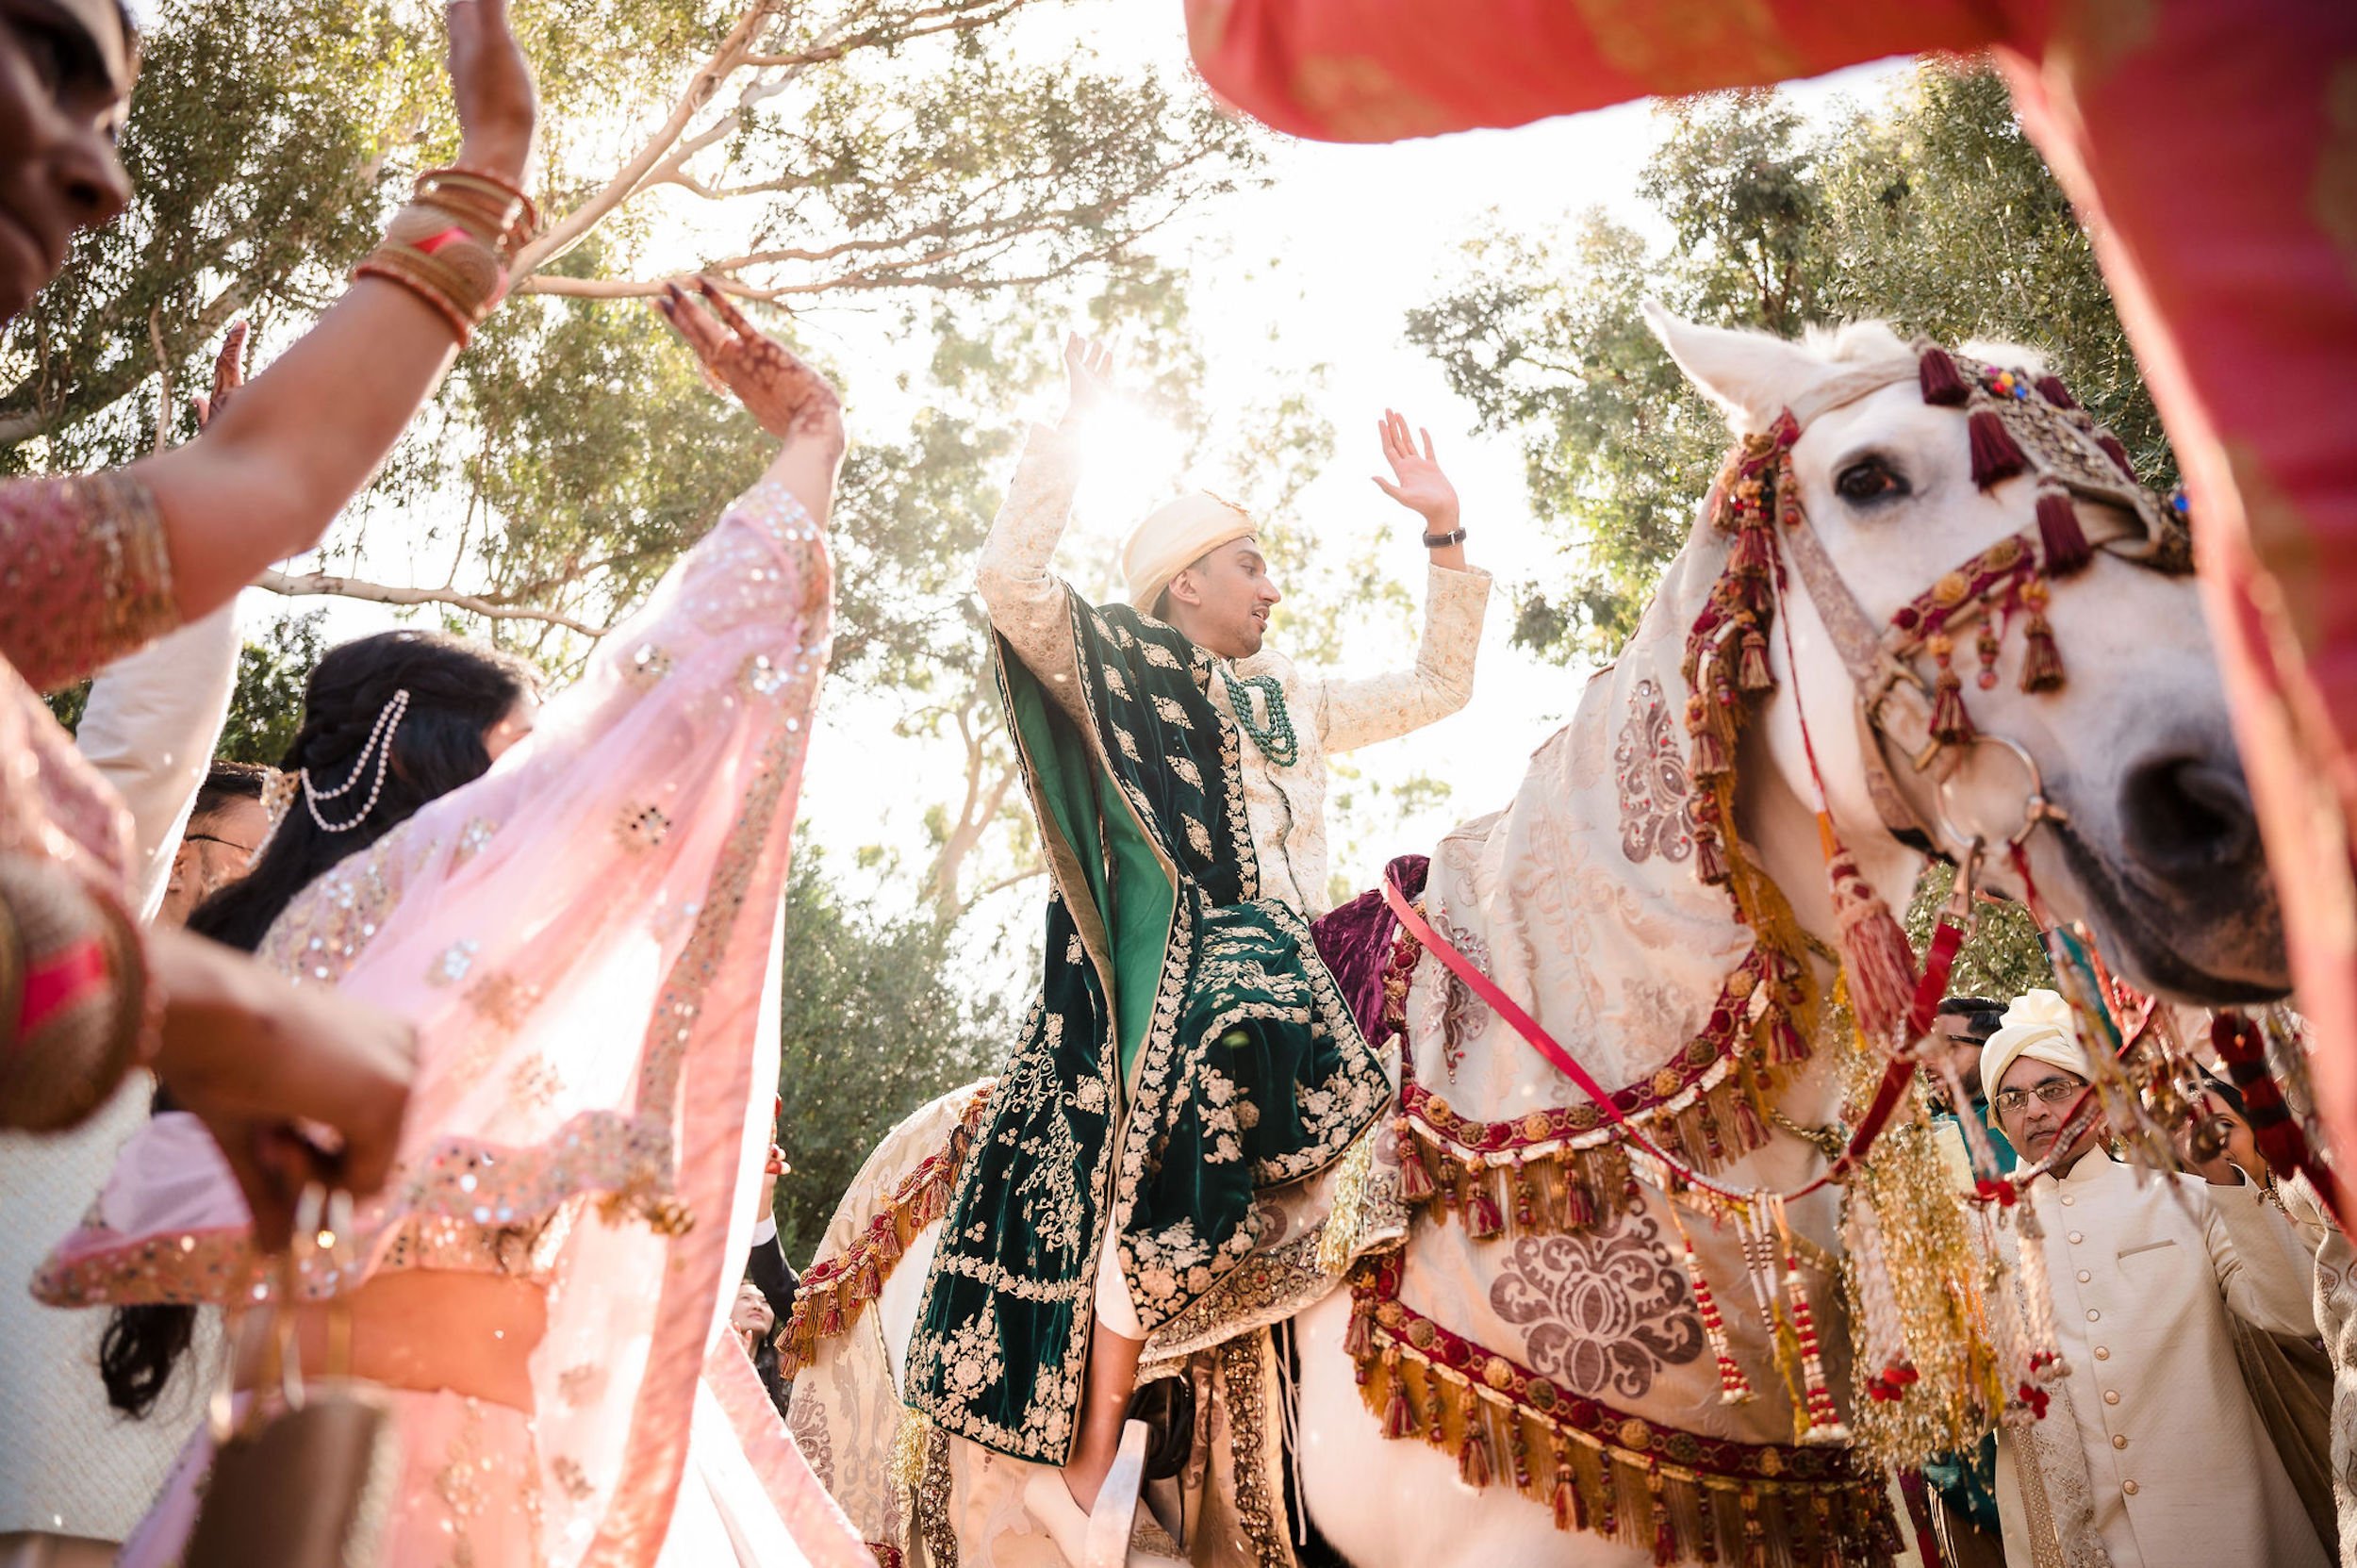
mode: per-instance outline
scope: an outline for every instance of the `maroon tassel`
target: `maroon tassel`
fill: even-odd
[[[1970,389],[1952,355],[1937,345],[1924,348],[1919,355],[1919,381],[1924,404],[1942,406],[1960,406],[1968,401]]]
[[[1471,1191],[1466,1213],[1469,1232],[1475,1241],[1494,1239],[1503,1233],[1504,1226],[1499,1205],[1493,1192],[1493,1184],[1487,1170],[1469,1171]]]
[[[2092,553],[2071,500],[2066,492],[2050,487],[2041,488],[2036,510],[2042,546],[2045,570],[2052,577],[2069,576],[2089,564]]]
[[[1656,1527],[1653,1553],[1656,1568],[1674,1568],[1679,1557],[1673,1519],[1666,1498],[1656,1495],[1654,1501]]]
[[[2035,694],[2055,690],[2064,685],[2065,675],[2052,630],[2042,610],[2033,610],[2027,623],[2025,637],[2025,650],[2019,685],[2022,692]]]
[[[1556,1475],[1553,1503],[1555,1527],[1561,1531],[1584,1530],[1589,1527],[1585,1501],[1577,1486],[1568,1446],[1558,1441],[1553,1450]]]
[[[2107,429],[2097,432],[2096,443],[2114,463],[2124,476],[2133,482],[2136,480],[2136,474],[2124,445]]]
[[[1961,683],[1952,667],[1953,644],[1943,633],[1928,640],[1938,668],[1935,697],[1930,718],[1930,734],[1936,739],[1946,744],[1968,745],[1975,738],[1975,731],[1961,696]]]
[[[1735,1118],[1738,1134],[1746,1150],[1755,1150],[1765,1146],[1768,1141],[1768,1131],[1749,1095],[1739,1087],[1735,1094]]]
[[[898,1226],[887,1218],[877,1239],[876,1247],[879,1258],[887,1266],[897,1264],[904,1255],[904,1246],[898,1233]]]
[[[1403,1119],[1398,1131],[1398,1143],[1401,1160],[1400,1192],[1404,1200],[1413,1205],[1431,1200],[1436,1191],[1435,1182],[1422,1156],[1419,1141]]]
[[[1740,639],[1739,683],[1741,689],[1748,692],[1764,692],[1773,688],[1774,683],[1769,665],[1766,637],[1755,623],[1746,627]]]
[[[856,1290],[856,1301],[860,1303],[873,1302],[881,1296],[882,1281],[881,1273],[872,1256],[862,1263],[857,1276]]]
[[[1565,1230],[1583,1230],[1592,1227],[1596,1218],[1595,1201],[1586,1181],[1570,1164],[1562,1165],[1565,1192]]]
[[[1489,1441],[1478,1411],[1469,1411],[1468,1415],[1468,1430],[1459,1455],[1459,1470],[1460,1478],[1467,1486],[1485,1489],[1492,1480],[1492,1465]]]
[[[1769,1059],[1772,1065],[1788,1065],[1807,1060],[1810,1053],[1807,1041],[1788,1015],[1780,1011],[1773,1015],[1770,1030]]]
[[[1730,880],[1731,870],[1722,841],[1714,829],[1706,825],[1698,827],[1695,835],[1695,862],[1698,879],[1706,884],[1722,884]]]
[[[1730,558],[1728,571],[1739,576],[1754,577],[1767,575],[1772,569],[1772,557],[1770,552],[1766,529],[1761,525],[1745,526],[1739,532]]]
[[[1714,726],[1706,720],[1690,732],[1689,773],[1697,779],[1707,779],[1721,776],[1729,771],[1730,766],[1726,746]]]
[[[2052,407],[2065,410],[2075,410],[2080,406],[2058,376],[2050,373],[2036,378],[2035,385],[2041,397]]]
[[[1514,1219],[1517,1230],[1523,1233],[1531,1233],[1536,1228],[1536,1212],[1532,1180],[1526,1168],[1519,1161],[1513,1168]]]
[[[1355,1303],[1345,1339],[1345,1354],[1360,1363],[1360,1380],[1364,1382],[1368,1368],[1367,1359],[1372,1345],[1371,1308],[1366,1301]]]
[[[1968,420],[1972,480],[1984,491],[2003,481],[2023,472],[2029,461],[2008,430],[2001,415],[1992,406],[1974,409]]]
[[[1395,1366],[1392,1392],[1387,1405],[1382,1433],[1386,1439],[1396,1440],[1413,1437],[1417,1430],[1412,1406],[1406,1393],[1399,1372]]]
[[[1885,900],[1860,874],[1849,850],[1836,838],[1829,819],[1820,814],[1821,834],[1825,842],[1830,884],[1851,998],[1857,1023],[1869,1039],[1879,1044],[1896,1038],[1904,1019],[1916,983],[1914,952]]]

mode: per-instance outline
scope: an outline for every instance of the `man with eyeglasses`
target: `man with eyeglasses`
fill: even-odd
[[[2223,1156],[2193,1173],[2144,1179],[2105,1150],[2101,1121],[2073,1115],[2092,1076],[2063,998],[2041,988],[2016,1000],[1982,1050],[1982,1081],[1992,1089],[1992,1117],[2024,1160],[2043,1166],[2022,1196],[2036,1210],[2066,1377],[2046,1387],[2052,1400],[2042,1420],[2000,1431],[1997,1486],[2007,1562],[2210,1567],[2229,1562],[2323,1568],[2330,1560],[2242,1380],[2233,1347],[2229,1312],[2269,1332],[2314,1336],[2310,1260],[2290,1227],[2262,1201],[2261,1189]]]

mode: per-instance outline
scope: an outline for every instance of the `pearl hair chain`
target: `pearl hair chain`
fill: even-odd
[[[346,782],[331,790],[317,789],[306,767],[299,775],[306,809],[321,832],[335,834],[355,828],[371,814],[379,799],[389,761],[392,736],[410,702],[410,694],[404,688],[398,689],[379,714]],[[320,801],[338,799],[355,788],[374,754],[375,767],[369,793],[355,815],[341,822],[331,824],[320,810]]]

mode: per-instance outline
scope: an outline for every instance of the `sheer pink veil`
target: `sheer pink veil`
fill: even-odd
[[[416,1020],[422,1061],[394,1180],[355,1214],[356,1267],[311,1269],[304,1288],[326,1296],[384,1267],[503,1268],[547,1284],[550,1326],[531,1362],[544,1477],[543,1545],[552,1563],[651,1563],[670,1520],[706,1352],[736,1354],[720,1335],[743,1263],[777,1066],[775,1007],[762,1005],[803,755],[829,647],[832,579],[818,531],[788,491],[766,482],[739,500],[542,714],[537,730],[481,781],[447,796],[306,889],[272,927],[260,954],[304,983],[329,983]],[[127,1148],[96,1211],[36,1277],[36,1293],[56,1303],[221,1299],[248,1288],[254,1273],[240,1205],[217,1157],[211,1180],[191,1180],[187,1153],[202,1134],[164,1117]],[[805,1468],[789,1460],[763,1472],[813,1562],[870,1560]],[[420,1325],[420,1333],[465,1331],[465,1325]]]

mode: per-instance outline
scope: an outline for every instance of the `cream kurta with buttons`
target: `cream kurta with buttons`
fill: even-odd
[[[2029,1189],[2046,1233],[2044,1247],[2070,1398],[2052,1403],[2048,1421],[2075,1421],[2089,1484],[2094,1523],[2114,1568],[2325,1568],[2328,1559],[2239,1376],[2226,1315],[2230,1311],[2268,1331],[2313,1336],[2311,1259],[2291,1225],[2253,1183],[2223,1188],[2192,1177],[2144,1177],[2096,1150],[2084,1155],[2064,1180],[2039,1177]],[[2028,1568],[2036,1562],[2011,1432],[2002,1433],[1999,1448],[1998,1493],[2008,1565]]]
[[[1329,680],[1302,674],[1284,655],[1267,648],[1230,666],[1238,677],[1275,676],[1281,684],[1298,744],[1297,757],[1287,767],[1275,767],[1248,735],[1242,741],[1240,766],[1251,835],[1259,860],[1261,892],[1314,916],[1329,908],[1325,806],[1327,755],[1408,734],[1458,711],[1468,700],[1491,578],[1479,570],[1430,568],[1424,631],[1414,668],[1361,680]],[[1066,526],[1078,476],[1080,444],[1073,437],[1035,426],[981,558],[976,580],[994,626],[1058,700],[1079,717],[1069,668],[1068,603],[1049,563]],[[1214,704],[1234,718],[1234,699],[1225,681],[1214,679],[1208,692]],[[1266,728],[1259,694],[1246,690],[1257,725]]]

